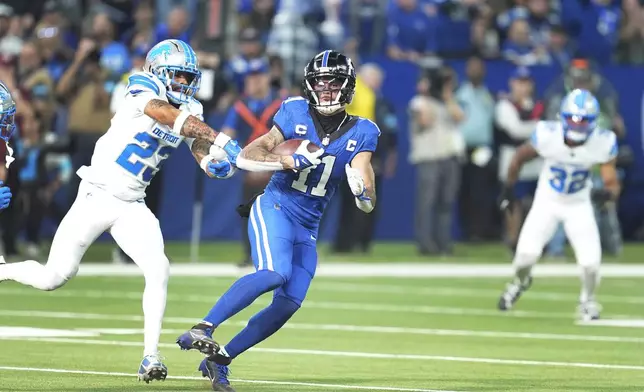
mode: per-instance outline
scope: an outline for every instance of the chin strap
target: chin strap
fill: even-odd
[[[9,146],[8,140],[6,143],[7,154],[5,158],[6,163],[5,164],[7,169],[8,169],[11,163],[15,161],[15,157],[14,159],[13,154],[14,150]]]

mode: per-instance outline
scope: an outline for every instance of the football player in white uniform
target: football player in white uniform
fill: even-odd
[[[232,173],[240,147],[225,134],[216,132],[202,121],[202,105],[193,98],[200,86],[200,73],[195,53],[190,46],[179,40],[165,40],[154,46],[147,55],[143,71],[130,76],[124,104],[116,113],[107,132],[97,142],[90,166],[81,167],[77,173],[82,179],[76,200],[58,228],[54,237],[47,262],[44,266],[34,260],[0,265],[0,281],[11,280],[43,290],[53,290],[60,287],[76,274],[82,257],[87,249],[103,232],[108,231],[119,245],[142,270],[145,280],[143,296],[144,326],[144,358],[138,371],[139,379],[145,381],[166,379],[167,371],[158,354],[158,345],[166,300],[169,262],[164,252],[164,244],[158,221],[144,203],[146,187],[166,158],[184,141],[189,145],[195,158],[210,177],[228,178]]]
[[[506,209],[512,206],[512,188],[524,163],[538,156],[544,157],[544,161],[532,207],[521,230],[513,263],[516,273],[515,279],[508,285],[497,304],[500,310],[509,310],[532,282],[531,269],[541,256],[544,247],[553,235],[559,223],[563,223],[566,234],[574,251],[581,273],[582,286],[579,301],[579,315],[584,320],[599,319],[600,308],[595,299],[595,291],[599,281],[599,271],[602,253],[599,235],[591,200],[601,203],[611,202],[618,198],[620,189],[615,166],[615,161],[618,150],[616,136],[612,131],[597,128],[599,113],[599,104],[589,91],[577,89],[569,93],[561,104],[560,121],[539,121],[530,141],[518,148],[508,171],[508,184],[501,198],[501,208]],[[596,163],[600,165],[601,174],[606,189],[591,190],[590,170]]]

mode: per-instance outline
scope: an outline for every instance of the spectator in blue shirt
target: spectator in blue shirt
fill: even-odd
[[[579,49],[579,54],[587,58],[591,58],[598,63],[607,63],[611,61],[613,53],[619,38],[619,31],[622,14],[617,2],[612,0],[592,0],[582,8],[580,32],[578,39]]]
[[[238,42],[239,44],[239,53],[229,60],[225,67],[226,79],[234,85],[235,89],[241,93],[244,89],[244,81],[249,69],[249,62],[254,59],[261,57],[263,50],[263,46],[260,39],[260,35],[258,30],[254,28],[247,28],[241,31]]]
[[[389,57],[396,60],[403,60],[416,61],[425,53],[431,53],[436,52],[435,41],[436,22],[428,17],[421,9],[415,0],[395,0],[395,4],[390,7],[389,16],[389,21],[387,31],[387,52]]]
[[[115,40],[115,33],[114,26],[106,13],[96,14],[93,20],[92,31],[92,36],[100,51],[100,63],[101,67],[110,73],[109,79],[117,80],[124,73],[128,71],[131,67],[129,52],[126,46],[122,43]]]
[[[503,43],[502,50],[502,55],[506,60],[510,61],[519,66],[529,66],[539,64],[545,64],[549,62],[548,52],[544,46],[535,46],[530,37],[530,30],[528,22],[523,19],[516,19],[510,26],[509,34],[507,40]]]
[[[167,39],[178,39],[188,43],[190,42],[189,16],[185,8],[179,6],[172,9],[169,13],[167,19],[167,23],[161,23],[156,26],[154,42],[160,42]]]
[[[572,44],[569,39],[566,30],[561,26],[553,26],[550,31],[549,48],[550,62],[564,69],[566,69],[573,57],[573,53]]]

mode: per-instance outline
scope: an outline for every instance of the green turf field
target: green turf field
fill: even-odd
[[[494,309],[505,280],[498,278],[338,278],[320,277],[315,280],[306,303],[284,329],[234,362],[231,375],[238,392],[335,391],[358,389],[377,391],[548,391],[644,391],[644,327],[634,328],[576,325],[574,316],[578,287],[576,278],[538,278],[533,288],[520,302],[514,315],[501,314]],[[209,383],[200,379],[195,369],[201,357],[198,353],[180,351],[173,343],[176,336],[204,314],[234,278],[209,277],[193,278],[171,277],[162,348],[171,377],[163,383],[141,384],[134,376],[142,355],[141,304],[142,277],[78,277],[56,292],[40,292],[11,283],[0,283],[0,345],[0,391],[209,391]],[[610,278],[603,281],[601,296],[606,319],[644,319],[644,279]],[[216,336],[225,343],[251,315],[269,302],[268,295],[219,329]],[[31,334],[37,337],[5,337],[10,334]],[[55,333],[71,333],[77,336],[49,337]],[[48,329],[56,331],[28,330],[21,327]]]
[[[337,255],[330,253],[330,246],[324,242],[319,245],[319,253],[321,261],[379,262],[445,262],[446,260],[442,258],[423,257],[418,255],[414,244],[402,242],[378,242],[370,254],[355,253],[346,255]],[[508,263],[511,259],[508,248],[498,243],[489,243],[477,245],[456,244],[454,259],[460,262],[485,263]],[[199,252],[199,262],[237,262],[241,260],[243,255],[241,244],[237,242],[205,242],[200,245]],[[603,262],[640,263],[644,262],[644,244],[638,243],[627,243],[624,248],[623,254],[618,257],[606,256]],[[111,241],[97,242],[91,246],[83,260],[93,262],[100,262],[111,260],[111,252],[114,246]],[[172,262],[190,262],[190,246],[183,242],[167,242],[165,251]],[[567,253],[569,261],[573,261],[572,251],[568,248]]]

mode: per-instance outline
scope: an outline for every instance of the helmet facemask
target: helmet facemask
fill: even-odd
[[[169,100],[177,104],[188,103],[195,95],[200,87],[201,77],[201,73],[198,69],[194,69],[186,67],[176,66],[165,66],[159,68],[159,74],[156,75],[165,83],[167,90],[166,94]],[[181,83],[175,79],[182,77],[187,82]]]
[[[562,113],[561,118],[563,126],[565,132],[564,135],[567,140],[573,143],[578,144],[584,143],[588,138],[596,126],[596,116],[585,116],[567,113]]]
[[[349,86],[349,78],[332,73],[327,73],[306,77],[304,81],[304,87],[307,93],[310,102],[319,113],[326,115],[331,115],[341,110],[352,101],[352,92]]]
[[[0,139],[1,139],[8,143],[9,140],[13,134],[16,128],[15,121],[15,115],[16,111],[15,106],[8,110],[1,113],[0,116]]]

